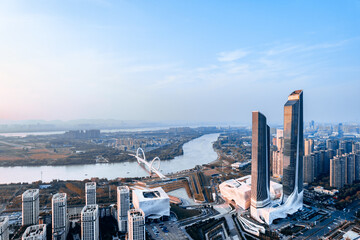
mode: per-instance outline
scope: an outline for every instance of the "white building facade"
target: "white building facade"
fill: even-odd
[[[85,184],[86,204],[87,205],[91,205],[96,204],[96,182],[89,182]]]
[[[67,235],[68,231],[68,225],[67,204],[67,197],[66,193],[58,193],[53,196],[52,201],[52,229],[53,239],[62,240],[66,240]]]
[[[128,211],[128,239],[131,240],[145,240],[145,216],[144,212],[140,209],[132,209]]]
[[[22,225],[34,225],[38,224],[39,220],[39,189],[29,189],[22,194]]]
[[[98,215],[99,217],[98,209],[98,205],[94,204],[96,205],[87,205],[82,209],[81,214],[81,239],[84,240],[98,240],[99,238],[99,220]]]
[[[0,240],[9,240],[9,218],[5,216],[6,217],[1,217],[0,215]]]
[[[127,215],[130,208],[130,191],[129,187],[125,186],[121,186],[117,187],[117,213],[118,227],[120,232],[126,232],[127,230],[127,221],[128,215]]]

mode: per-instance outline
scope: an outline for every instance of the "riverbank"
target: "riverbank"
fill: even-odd
[[[4,167],[0,167],[0,183],[8,183],[31,182],[41,180],[44,182],[50,182],[54,179],[69,180],[79,180],[88,179],[94,177],[100,178],[115,179],[119,177],[124,178],[144,177],[149,175],[149,173],[139,166],[136,161],[127,161],[125,162],[119,162],[73,165],[51,166],[26,166]],[[167,174],[193,168],[197,165],[207,164],[217,158],[217,155],[213,148],[213,142],[217,140],[219,133],[207,134],[182,144],[182,155],[179,155],[172,159],[168,160],[162,160],[161,163],[160,169],[163,174]],[[147,160],[152,159],[151,155],[146,154]]]
[[[73,154],[68,156],[62,155],[58,158],[53,157],[50,152],[42,152],[38,153],[38,155],[42,154],[42,159],[37,159],[29,158],[8,160],[4,160],[0,161],[0,167],[32,166],[62,166],[77,165],[94,164],[98,163],[96,156],[100,156],[105,159],[107,163],[112,163],[131,162],[137,160],[133,157],[129,156],[130,152],[123,151],[113,148],[102,148],[100,149],[95,149],[90,151],[77,154]],[[197,134],[192,136],[186,137],[182,140],[153,150],[146,153],[147,159],[153,158],[157,156],[162,160],[170,160],[174,158],[183,154],[183,145],[188,142],[192,140],[202,136],[201,134]],[[45,154],[49,156],[49,158],[43,158]]]

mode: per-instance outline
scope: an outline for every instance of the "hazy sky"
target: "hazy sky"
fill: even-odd
[[[267,115],[269,122],[280,124],[283,120],[283,105],[291,91],[297,89],[304,89],[305,119],[325,122],[360,121],[360,1],[309,1],[224,1],[156,0],[130,1],[32,0],[0,0],[0,119],[17,120],[25,119],[66,120],[82,118],[157,121],[183,120],[188,121],[235,121],[241,123],[250,122],[252,110],[259,110]]]

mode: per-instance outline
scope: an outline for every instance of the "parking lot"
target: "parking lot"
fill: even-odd
[[[184,239],[188,239],[187,237],[175,222],[171,221],[164,221],[166,222],[155,223],[151,223],[146,225],[146,231],[150,234],[153,239],[160,239],[167,240],[167,239],[171,240]]]

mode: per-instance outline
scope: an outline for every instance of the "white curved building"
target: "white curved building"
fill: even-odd
[[[151,189],[143,188],[145,189],[138,188],[132,189],[132,198],[133,204],[135,209],[141,209],[144,213],[146,218],[150,217],[151,218],[159,218],[164,216],[169,217],[170,215],[170,201],[169,197],[161,187]]]
[[[229,201],[233,201],[240,207],[245,210],[249,208],[251,204],[251,175],[240,178],[227,180],[219,185],[221,196]],[[270,199],[273,201],[277,199],[280,200],[282,193],[282,185],[276,182],[270,181]]]

